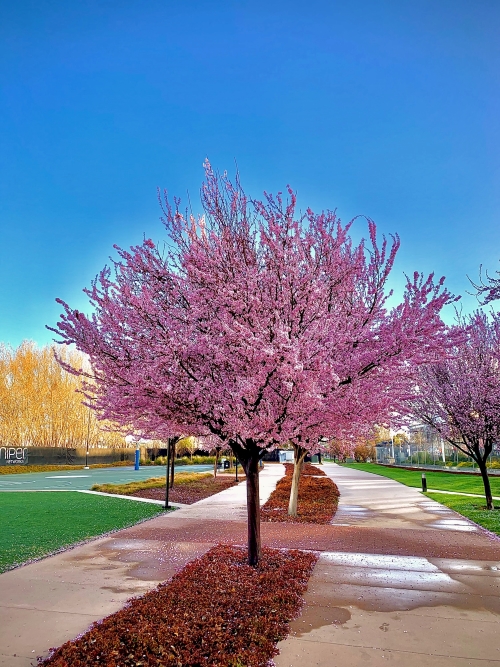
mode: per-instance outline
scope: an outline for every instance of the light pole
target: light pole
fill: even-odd
[[[170,477],[170,437],[167,440],[167,452],[166,475],[166,483],[165,504],[165,510],[169,509],[169,499]]]

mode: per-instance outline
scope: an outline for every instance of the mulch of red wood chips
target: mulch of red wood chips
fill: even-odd
[[[183,485],[176,486],[174,480],[174,486],[169,493],[169,500],[175,503],[192,504],[198,501],[211,496],[233,486],[236,484],[234,478],[218,478],[203,478],[198,481]],[[147,489],[136,492],[130,495],[138,497],[160,500],[165,500],[165,488]]]
[[[324,471],[306,463],[303,468],[299,485],[297,517],[288,516],[288,507],[292,480],[293,464],[285,464],[286,474],[277,484],[276,488],[271,494],[268,500],[261,508],[261,521],[268,522],[307,523],[326,524],[330,523],[337,510],[340,493],[335,483],[325,475]]]
[[[191,562],[169,582],[138,598],[132,599],[124,609],[93,625],[82,637],[64,644],[45,660],[39,658],[39,665],[54,667],[87,667],[101,665],[105,667],[265,667],[278,651],[275,644],[288,634],[288,623],[298,615],[303,602],[301,597],[317,558],[315,553],[294,550],[288,551],[264,548],[258,568],[247,566],[247,550],[219,544],[199,559]]]

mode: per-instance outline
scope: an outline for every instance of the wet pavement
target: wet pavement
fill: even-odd
[[[291,635],[279,645],[281,654],[274,659],[277,667],[400,665],[404,666],[500,666],[500,540],[413,489],[388,479],[326,463],[324,469],[338,485],[341,493],[339,510],[331,525],[262,523],[262,541],[271,547],[315,549],[322,553],[310,580],[302,616],[292,623]],[[244,545],[246,541],[245,483],[208,499],[49,558],[0,575],[0,666],[29,666],[35,656],[85,631],[90,623],[119,609],[129,597],[143,593],[181,569],[186,563],[220,541]],[[261,503],[265,501],[285,469],[278,464],[267,466],[261,474]]]
[[[292,623],[290,636],[278,645],[281,654],[275,658],[276,667],[377,667],[389,664],[401,667],[500,667],[500,540],[444,507],[424,497],[419,491],[368,473],[324,465],[342,493],[339,510],[332,524],[344,533],[337,536],[341,549],[323,550],[310,580],[301,616]]]

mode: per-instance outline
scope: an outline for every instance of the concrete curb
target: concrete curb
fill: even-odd
[[[166,501],[138,497],[127,495],[106,493],[89,490],[76,490],[77,493],[82,493],[110,497],[125,499],[134,501],[147,503],[160,505],[164,505]],[[190,505],[183,503],[179,503],[170,503],[170,507],[176,508],[189,507]]]
[[[438,493],[452,495],[457,495],[476,498],[484,498],[484,494],[474,494],[463,492],[450,491],[430,489],[428,487],[427,492],[430,493]],[[493,500],[499,500],[500,502],[500,497],[492,496]]]

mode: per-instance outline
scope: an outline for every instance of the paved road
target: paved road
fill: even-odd
[[[5,491],[88,490],[95,484],[113,483],[120,484],[165,475],[165,466],[143,466],[136,472],[133,467],[123,466],[114,468],[96,468],[76,470],[66,470],[24,474],[0,475],[0,491]],[[211,465],[178,466],[175,472],[204,472],[213,469]]]

